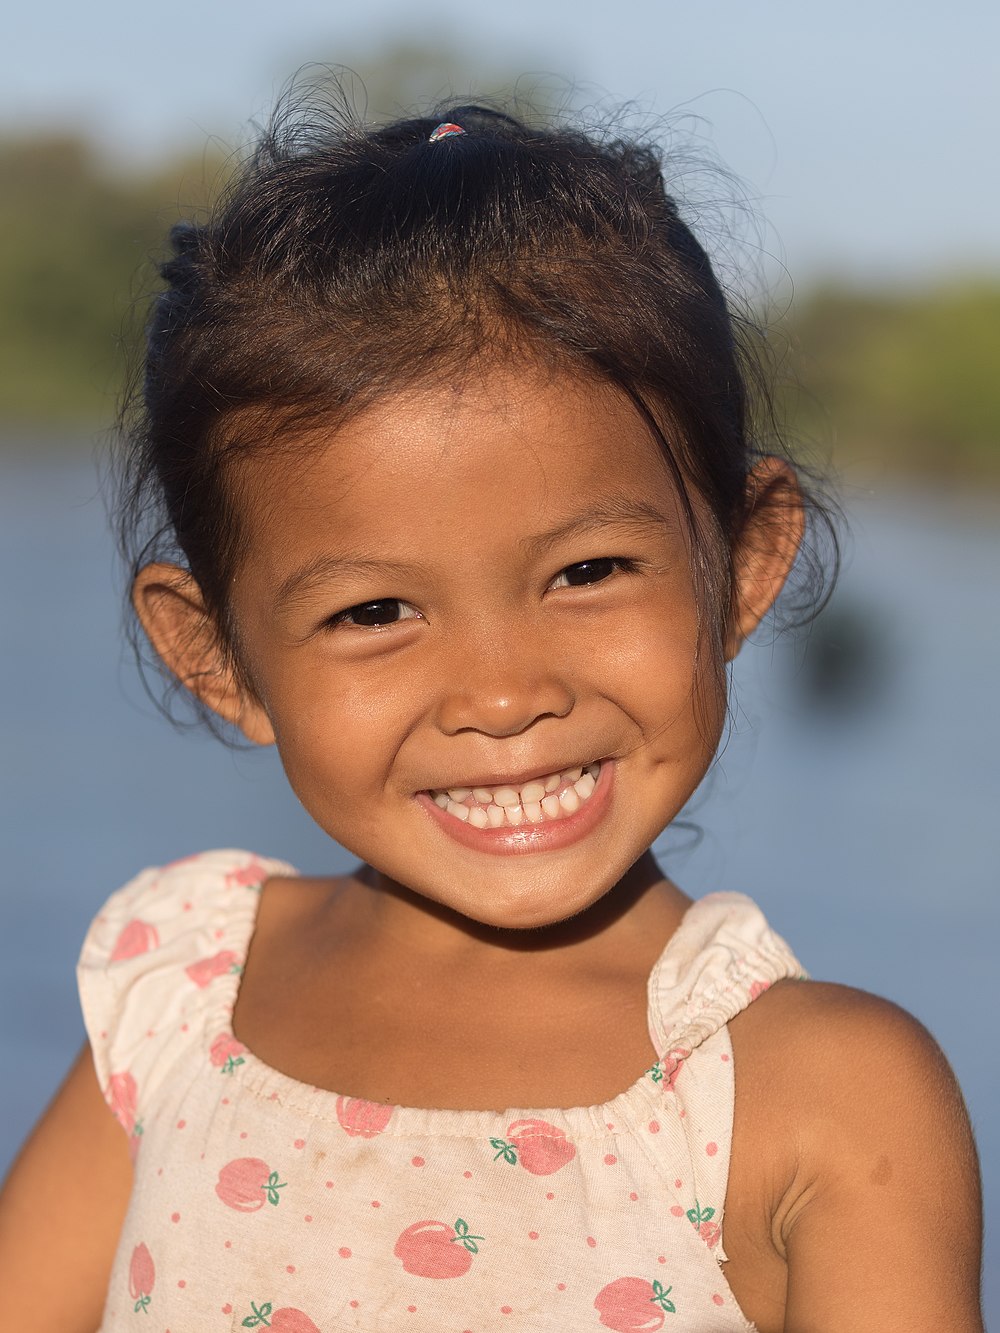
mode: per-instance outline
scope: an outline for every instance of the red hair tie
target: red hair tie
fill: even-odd
[[[434,143],[445,138],[465,134],[464,130],[460,125],[449,122],[443,122],[437,126],[429,136],[429,142]]]

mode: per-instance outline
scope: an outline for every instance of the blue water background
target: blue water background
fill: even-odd
[[[939,1039],[962,1081],[979,1140],[985,1180],[987,1221],[986,1318],[1000,1328],[1000,1051],[992,1002],[1000,940],[1000,521],[995,499],[944,500],[930,492],[903,494],[880,490],[851,501],[851,558],[833,607],[863,628],[864,688],[825,700],[809,691],[801,650],[767,638],[745,650],[737,666],[733,731],[722,757],[691,805],[701,840],[678,828],[667,833],[660,848],[668,871],[691,893],[734,888],[755,897],[813,974],[885,994],[914,1012]],[[65,455],[19,447],[0,455],[0,755],[0,840],[4,867],[0,985],[0,1171],[5,1167],[83,1039],[72,970],[86,924],[108,893],[144,866],[212,846],[243,846],[291,861],[307,872],[343,868],[349,861],[311,823],[288,790],[272,753],[234,753],[200,734],[177,734],[154,713],[121,646],[114,560],[94,468],[85,448]]]

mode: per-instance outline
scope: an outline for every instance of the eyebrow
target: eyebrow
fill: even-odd
[[[602,502],[568,517],[556,527],[522,540],[520,546],[530,558],[542,556],[570,537],[595,532],[608,527],[625,527],[662,531],[670,522],[655,505],[636,497],[620,497]],[[382,577],[415,578],[425,572],[425,568],[416,564],[358,556],[339,556],[320,554],[283,579],[276,593],[279,602],[286,602],[308,593],[312,587],[329,579],[352,577]]]
[[[536,556],[545,554],[567,538],[597,531],[606,527],[631,527],[643,530],[653,529],[660,531],[669,526],[669,519],[655,505],[638,497],[623,496],[606,500],[568,518],[556,527],[544,533],[523,540],[522,546],[528,554]]]

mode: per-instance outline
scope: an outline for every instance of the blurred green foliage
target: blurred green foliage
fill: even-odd
[[[25,432],[88,430],[111,423],[122,384],[127,351],[138,344],[147,300],[158,284],[155,267],[170,225],[180,217],[197,217],[225,177],[226,161],[221,150],[143,174],[114,168],[82,139],[67,135],[0,141],[0,420],[3,439]],[[859,463],[940,479],[1000,481],[1000,279],[985,279],[921,290],[881,292],[828,285],[798,297],[774,333],[787,345],[781,379],[793,387],[783,393],[782,408],[791,436],[833,453],[839,463]]]

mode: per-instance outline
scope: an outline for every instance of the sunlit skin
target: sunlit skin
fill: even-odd
[[[234,573],[228,612],[240,668],[236,671],[191,575],[176,565],[151,565],[138,575],[134,601],[155,649],[183,683],[256,744],[276,743],[294,790],[318,824],[367,863],[346,878],[276,878],[264,886],[232,1024],[257,1058],[306,1084],[385,1103],[464,1108],[594,1106],[625,1090],[655,1059],[646,1022],[646,979],[689,902],[660,872],[648,848],[686,802],[712,761],[725,719],[720,671],[777,596],[801,538],[802,511],[791,472],[773,459],[758,462],[747,482],[754,504],[731,552],[734,583],[727,609],[697,596],[690,531],[659,445],[628,399],[607,386],[526,366],[477,363],[448,382],[385,397],[355,416],[240,464],[245,545]],[[914,1019],[875,997],[825,983],[778,982],[729,1023],[736,1074],[732,1153],[725,1205],[725,1280],[759,1333],[983,1332],[976,1294],[981,1218],[974,1148],[957,1084],[933,1041]],[[97,1326],[133,1180],[127,1140],[107,1109],[87,1049],[17,1164],[0,1204],[0,1280],[16,1326],[85,1333]],[[600,761],[600,777],[586,804],[536,831],[473,830],[432,803],[442,789],[511,783]]]
[[[616,391],[533,371],[495,370],[381,402],[324,438],[294,464],[272,470],[233,589],[232,604],[244,669],[257,701],[242,700],[239,722],[253,740],[275,740],[292,787],[318,824],[388,880],[471,921],[504,928],[545,927],[585,910],[618,883],[685,803],[710,764],[724,719],[717,667],[700,628],[688,529],[672,478],[656,440],[627,399]],[[567,845],[500,856],[455,841],[428,790],[511,782],[600,760],[604,765],[588,828]],[[531,845],[533,830],[525,826],[505,841]]]

